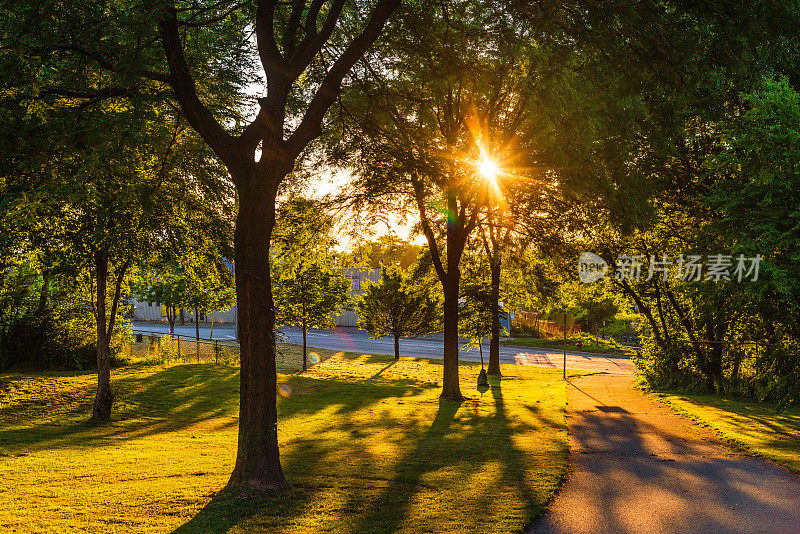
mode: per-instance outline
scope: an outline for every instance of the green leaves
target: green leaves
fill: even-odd
[[[350,281],[329,265],[325,257],[309,261],[300,261],[294,269],[283,270],[280,266],[275,270],[280,273],[273,287],[277,324],[303,326],[307,328],[331,328],[334,324],[334,317],[344,312],[350,306]]]
[[[350,307],[350,283],[334,266],[333,246],[335,242],[332,236],[333,220],[319,202],[301,197],[290,197],[281,205],[277,222],[273,234],[272,262],[273,292],[277,325],[302,325],[307,328],[326,328],[332,326],[334,317]]]
[[[368,332],[375,338],[390,335],[397,337],[417,337],[441,331],[441,302],[437,294],[417,278],[394,267],[383,267],[380,281],[376,283],[369,283],[356,305],[356,312],[359,317],[359,328]]]

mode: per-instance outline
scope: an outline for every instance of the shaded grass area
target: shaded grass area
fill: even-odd
[[[241,496],[223,489],[235,461],[238,399],[238,369],[224,364],[143,365],[114,370],[115,420],[98,427],[86,423],[95,377],[90,373],[0,375],[0,527],[17,532],[352,532],[519,532],[538,517],[566,471],[567,434],[564,416],[565,388],[557,372],[533,367],[503,366],[504,379],[482,394],[473,388],[479,367],[462,363],[462,390],[469,398],[462,403],[439,400],[442,362],[405,358],[395,363],[392,357],[314,350],[323,361],[304,374],[280,374],[285,397],[279,397],[279,431],[284,469],[295,488],[285,494]]]
[[[579,351],[583,352],[613,354],[625,356],[631,356],[636,354],[635,350],[619,345],[615,340],[601,340],[589,335],[583,335],[579,338],[575,337],[567,337],[566,342],[566,347],[568,351]],[[502,341],[502,345],[520,346],[524,346],[548,349],[563,350],[564,344],[564,339],[554,338],[520,337]],[[578,340],[580,340],[583,346],[578,347]]]
[[[721,437],[742,449],[758,456],[772,460],[800,473],[800,408],[794,407],[778,413],[773,405],[746,400],[727,398],[719,396],[687,394],[671,394],[659,393],[659,397],[678,412],[716,431]]]

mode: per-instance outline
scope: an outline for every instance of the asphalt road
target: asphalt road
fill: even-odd
[[[570,473],[545,515],[529,534],[651,533],[666,534],[713,534],[746,533],[792,534],[800,533],[800,478],[785,469],[763,459],[743,456],[717,440],[713,432],[677,415],[668,408],[634,387],[632,377],[600,375],[571,379],[568,391],[568,420],[570,431]]]
[[[394,353],[393,338],[370,339],[368,334],[355,328],[338,327],[332,330],[309,330],[306,343],[310,347],[340,351],[390,355]],[[633,372],[634,366],[628,358],[567,351],[567,368],[571,369],[629,375]],[[563,351],[525,347],[501,346],[499,359],[502,363],[561,368],[563,364]],[[401,355],[418,357],[442,359],[442,343],[441,335],[423,338],[399,340]],[[214,326],[213,339],[226,340],[235,340],[235,333],[232,325]],[[302,344],[302,332],[300,328],[282,328],[287,343]],[[169,331],[168,324],[134,323],[134,329],[165,333]],[[458,357],[464,361],[480,361],[479,351],[475,349],[468,351],[461,349]],[[175,326],[175,334],[195,336],[195,325]],[[209,339],[210,328],[201,324],[200,331],[201,338]],[[483,346],[484,358],[488,358],[489,347],[487,343]]]

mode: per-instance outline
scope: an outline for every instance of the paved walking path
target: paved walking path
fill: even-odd
[[[721,443],[708,431],[673,413],[670,409],[635,389],[631,376],[594,375],[572,380],[568,393],[568,417],[571,435],[570,474],[542,520],[532,529],[531,533],[682,533],[787,533],[800,534],[800,477],[764,460],[742,456]]]

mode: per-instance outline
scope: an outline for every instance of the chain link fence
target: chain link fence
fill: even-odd
[[[123,347],[123,355],[127,357],[132,361],[155,361],[159,363],[182,362],[239,364],[240,354],[239,344],[235,341],[215,340],[203,339],[185,335],[153,332],[133,329],[133,341],[129,343],[126,351]]]

